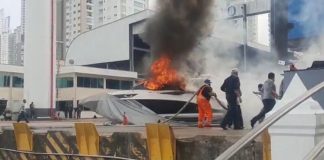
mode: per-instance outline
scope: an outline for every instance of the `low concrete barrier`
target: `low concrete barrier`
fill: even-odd
[[[29,160],[58,159],[83,159],[77,156],[80,152],[79,151],[76,137],[73,129],[69,128],[56,131],[54,130],[43,130],[40,132],[37,130],[33,131],[33,145],[32,152],[36,152],[33,154],[28,152],[22,154]],[[239,139],[241,136],[235,136],[217,135],[215,132],[215,135],[203,136],[198,136],[187,138],[176,139],[176,160],[195,160],[199,159],[210,160],[214,159],[221,153]],[[149,159],[149,155],[147,145],[147,141],[143,133],[129,132],[115,132],[111,134],[99,136],[99,155],[104,156],[121,157],[125,157],[126,159],[147,160]],[[9,150],[0,150],[0,159],[10,160],[25,159],[20,157],[22,152],[16,152],[17,148],[14,132],[12,128],[5,128],[1,134],[0,132],[0,148],[11,149]],[[259,140],[251,143],[238,152],[231,160],[261,160],[263,156],[262,149],[263,149],[262,144]],[[101,158],[93,158],[98,160]]]

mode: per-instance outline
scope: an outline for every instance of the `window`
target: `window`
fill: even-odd
[[[106,79],[106,88],[109,89],[131,89],[133,85],[133,82],[131,81],[124,81],[116,80]]]
[[[108,79],[106,81],[106,88],[111,89],[120,89],[120,81],[116,80],[112,80]]]
[[[22,77],[14,76],[13,77],[13,87],[18,88],[23,88],[24,86],[24,79]]]
[[[85,2],[89,3],[92,3],[92,0],[88,0]]]
[[[87,16],[92,16],[92,13],[91,12],[87,12]]]
[[[10,87],[10,76],[8,75],[0,74],[0,87]]]
[[[73,86],[73,78],[71,77],[64,77],[62,78],[57,78],[57,88],[72,88]]]
[[[77,85],[78,87],[91,88],[104,88],[103,85],[103,80],[102,78],[98,78],[82,77],[78,77],[77,80]]]
[[[133,82],[131,81],[121,81],[121,89],[131,89],[133,85]]]

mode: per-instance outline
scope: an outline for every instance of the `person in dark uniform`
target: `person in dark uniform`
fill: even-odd
[[[221,87],[221,90],[226,93],[226,98],[228,105],[228,110],[222,122],[221,123],[221,127],[225,130],[226,130],[228,125],[234,124],[234,129],[243,129],[243,120],[240,105],[238,105],[242,102],[241,97],[240,82],[237,69],[233,69],[230,76],[227,78],[225,80]]]
[[[36,111],[35,106],[33,102],[31,102],[30,106],[29,104],[30,110],[30,118],[34,120],[36,119]]]

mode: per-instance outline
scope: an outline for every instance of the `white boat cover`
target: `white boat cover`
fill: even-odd
[[[166,119],[158,115],[149,109],[138,102],[134,100],[126,100],[120,99],[112,95],[106,94],[99,94],[101,95],[97,95],[86,98],[80,101],[80,104],[89,109],[106,118],[112,122],[114,124],[122,123],[123,121],[123,115],[125,111],[125,113],[129,123],[131,124],[138,125],[145,125],[145,123],[156,123],[159,121],[164,122]]]

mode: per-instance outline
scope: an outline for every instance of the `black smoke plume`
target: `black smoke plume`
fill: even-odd
[[[147,25],[145,35],[145,40],[151,45],[151,49],[156,59],[161,55],[167,55],[173,59],[178,60],[187,56],[192,50],[209,31],[209,23],[211,19],[210,12],[213,4],[213,0],[159,0],[158,3],[159,10],[154,17],[150,19]]]

